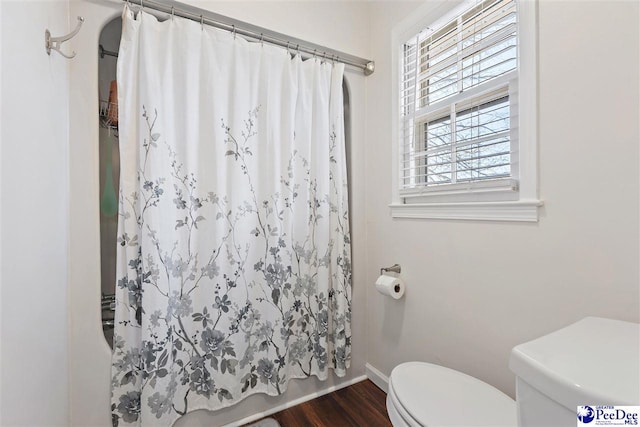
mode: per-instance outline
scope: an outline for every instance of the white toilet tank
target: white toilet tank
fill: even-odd
[[[516,375],[516,397],[519,426],[577,426],[577,407],[585,405],[640,405],[640,324],[594,317],[588,317],[576,323],[537,339],[514,347],[510,360],[510,368]]]

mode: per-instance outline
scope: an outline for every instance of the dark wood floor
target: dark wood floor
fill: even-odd
[[[357,427],[392,427],[387,415],[385,401],[387,395],[370,381],[366,380],[274,414],[270,416],[278,421],[282,427],[346,427],[350,426]]]

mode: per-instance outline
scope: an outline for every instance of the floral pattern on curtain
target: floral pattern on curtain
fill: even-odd
[[[343,66],[291,57],[286,50],[251,42],[179,17],[162,22],[150,14],[125,9],[118,67],[121,163],[115,329],[112,362],[112,413],[114,425],[171,425],[179,416],[196,409],[219,409],[236,403],[253,393],[282,394],[290,378],[327,377],[330,368],[343,377],[351,361],[351,269],[342,87]]]

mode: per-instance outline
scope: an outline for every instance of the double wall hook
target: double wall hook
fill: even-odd
[[[84,18],[78,16],[77,19],[78,20],[76,28],[72,32],[65,36],[57,37],[52,37],[48,29],[45,30],[45,46],[47,54],[50,55],[52,50],[56,51],[66,58],[70,59],[76,56],[76,52],[74,51],[69,55],[68,55],[61,51],[61,44],[67,41],[73,37],[79,32],[83,22],[84,22]]]

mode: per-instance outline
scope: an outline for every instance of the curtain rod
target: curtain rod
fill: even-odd
[[[366,59],[290,36],[202,9],[194,7],[172,0],[157,1],[151,0],[121,0],[125,2],[141,6],[143,8],[150,9],[177,16],[205,24],[262,42],[283,47],[304,55],[308,58],[317,57],[331,61],[336,61],[362,70],[366,76],[371,75],[375,69],[374,61]]]

